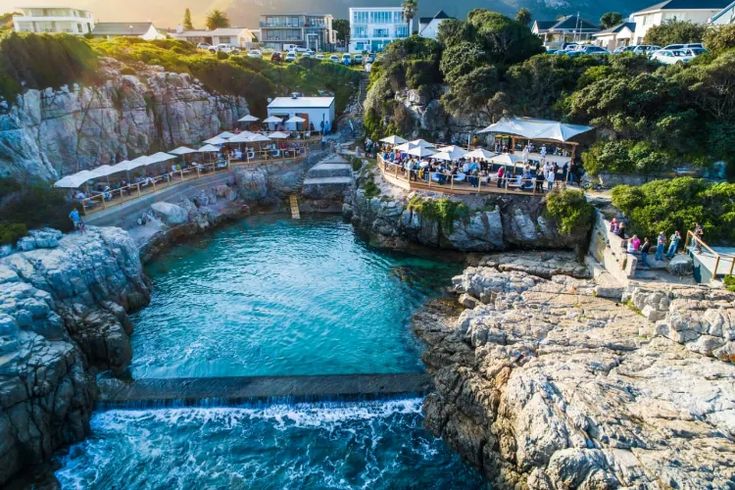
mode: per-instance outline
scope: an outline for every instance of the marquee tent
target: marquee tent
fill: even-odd
[[[561,123],[561,122],[539,119],[514,117],[512,118],[503,118],[497,122],[479,131],[478,133],[488,133],[513,135],[533,140],[546,140],[564,143],[581,134],[585,133],[594,129],[590,126]]]

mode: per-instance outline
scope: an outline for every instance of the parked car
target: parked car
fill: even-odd
[[[323,60],[325,59],[325,55],[322,53],[316,53],[315,58],[319,60]]]
[[[611,54],[608,50],[599,46],[587,45],[579,48],[572,51],[567,51],[566,54],[573,57],[586,55],[591,56],[605,56]]]
[[[661,49],[661,47],[656,45],[636,45],[632,51],[635,54],[641,54],[650,56],[652,53]]]
[[[663,48],[665,50],[679,50],[689,48],[697,48],[704,49],[704,47],[702,43],[686,43],[684,44],[674,44],[668,45]]]
[[[208,43],[198,43],[197,45],[197,49],[202,50],[210,50],[211,47],[212,49],[212,45]]]
[[[293,51],[294,51],[297,53],[304,53],[310,50],[304,47],[297,46]]]
[[[635,48],[635,46],[620,46],[613,51],[614,54],[619,54],[624,53],[633,52]]]
[[[304,52],[304,55],[308,55],[310,57],[314,57],[316,52],[310,49],[309,49]]]
[[[336,63],[340,63],[340,58],[338,55],[334,54],[329,57],[330,61]]]
[[[295,61],[297,57],[295,51],[292,51],[287,53],[284,59],[287,62],[291,62]]]
[[[259,49],[253,49],[248,51],[248,57],[255,58],[262,58],[263,54]]]
[[[347,53],[346,53],[342,55],[342,57],[341,62],[345,65],[350,65],[351,63],[351,55]]]
[[[276,51],[272,53],[271,58],[270,58],[272,62],[281,62],[282,60],[282,55],[280,52]]]
[[[357,54],[353,57],[352,62],[352,64],[361,65],[363,64],[363,55],[361,54]]]
[[[678,64],[682,64],[690,61],[695,58],[695,55],[689,53],[684,50],[679,50],[673,49],[671,50],[663,49],[655,52],[651,55],[651,59],[667,65]]]
[[[708,52],[708,50],[702,47],[691,47],[689,48],[685,48],[684,51],[696,57],[697,56],[704,54]]]
[[[230,44],[225,43],[221,43],[216,45],[209,48],[210,51],[215,52],[221,52],[229,54],[236,54],[240,53],[240,49]]]

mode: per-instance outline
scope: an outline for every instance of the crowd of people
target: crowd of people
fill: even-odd
[[[636,233],[629,237],[626,233],[626,227],[624,221],[613,218],[610,223],[610,232],[618,236],[624,240],[623,243],[627,253],[640,257],[640,263],[644,268],[649,266],[648,258],[654,244],[649,239],[649,237],[644,237],[642,241]],[[679,230],[676,230],[667,238],[665,231],[660,231],[655,242],[655,253],[654,257],[655,261],[660,262],[666,259],[672,259],[678,251],[682,241],[682,236]],[[694,241],[694,248],[696,253],[702,253],[701,242],[704,236],[704,232],[703,228],[699,223],[695,223],[693,234],[699,239]]]

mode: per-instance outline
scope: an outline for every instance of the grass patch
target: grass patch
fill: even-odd
[[[626,307],[627,307],[632,311],[637,314],[642,316],[642,311],[638,308],[635,305],[631,299],[629,299],[624,303]]]
[[[466,204],[446,198],[434,199],[425,198],[415,195],[410,200],[407,208],[412,211],[419,213],[425,219],[437,222],[442,229],[448,233],[452,233],[455,220],[467,220],[469,216],[469,209]]]

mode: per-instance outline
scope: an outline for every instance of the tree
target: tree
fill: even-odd
[[[349,39],[350,29],[349,21],[346,19],[335,19],[332,24],[333,28],[336,32],[337,41],[344,44],[347,44]]]
[[[193,26],[191,17],[191,13],[189,8],[186,8],[185,11],[183,23],[183,28],[186,30],[194,30],[194,26]]]
[[[735,48],[735,24],[726,24],[728,25],[715,26],[711,26],[704,35],[703,41],[706,47],[715,54],[721,53],[729,49]]]
[[[671,20],[657,26],[652,27],[647,32],[644,41],[646,44],[650,44],[664,46],[671,44],[686,43],[698,43],[702,41],[708,28],[706,25],[701,25],[686,21]]]
[[[477,42],[487,55],[490,62],[510,65],[522,61],[534,55],[544,52],[540,38],[532,33],[528,26],[522,24],[501,14],[483,9],[474,9],[468,15],[467,22],[475,35],[473,41]]]
[[[530,10],[526,8],[520,8],[516,14],[516,21],[522,24],[527,26],[531,23],[532,17]]]
[[[416,14],[418,7],[417,0],[404,0],[402,5],[403,11],[403,15],[408,22],[411,29],[412,27],[412,21]]]
[[[612,12],[607,12],[602,15],[600,19],[600,24],[603,29],[608,29],[618,25],[623,22],[623,16],[618,12],[614,12],[610,11]]]
[[[225,13],[220,10],[216,9],[208,14],[206,21],[206,25],[209,30],[213,30],[219,28],[225,28],[230,27],[230,22],[228,18]]]

